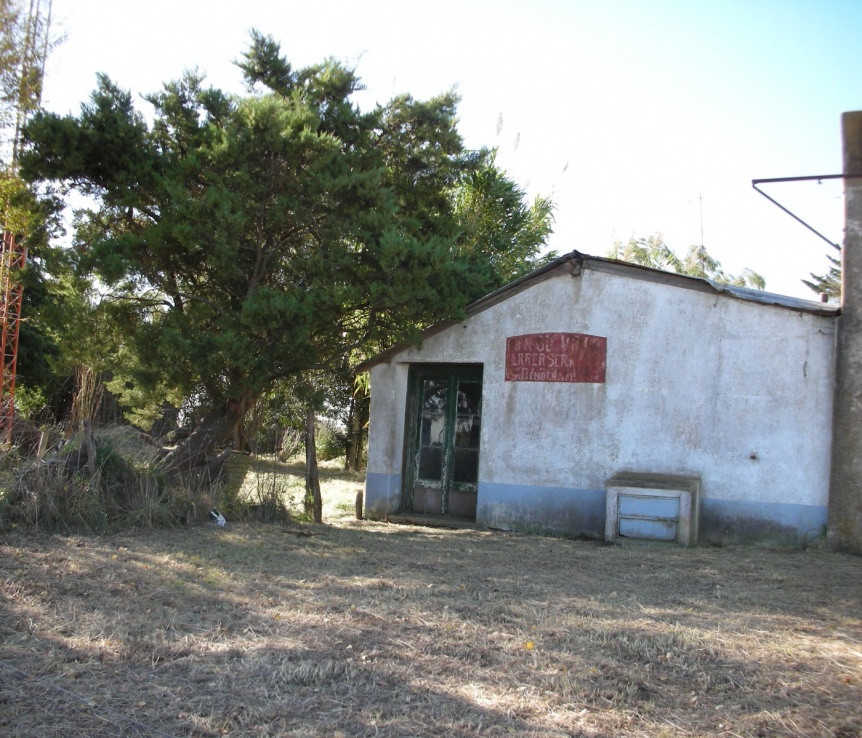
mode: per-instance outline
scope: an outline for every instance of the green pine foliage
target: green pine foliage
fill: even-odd
[[[278,382],[313,370],[331,370],[395,340],[417,340],[419,330],[433,321],[461,315],[468,301],[539,263],[538,252],[550,231],[551,205],[546,199],[525,207],[521,190],[496,169],[489,152],[466,152],[456,126],[457,97],[450,92],[423,102],[404,95],[364,112],[351,99],[362,84],[353,70],[334,60],[296,70],[282,57],[277,42],[256,32],[239,63],[250,94],[239,98],[207,86],[200,75],[190,72],[145,99],[154,107],[151,125],[135,107],[133,96],[104,75],[78,115],[37,114],[27,126],[20,170],[30,183],[72,189],[90,197],[95,205],[76,214],[73,256],[76,273],[94,276],[104,287],[102,315],[123,366],[114,383],[131,397],[143,387],[152,406],[192,395],[229,414],[231,427]]]
[[[825,274],[819,275],[811,273],[811,280],[802,280],[805,285],[814,292],[819,295],[826,295],[829,302],[838,303],[841,297],[841,260],[840,256],[841,248],[837,245],[833,245],[839,255],[835,256],[827,254],[827,258],[831,265],[829,269]]]
[[[467,261],[476,261],[478,268],[489,280],[477,286],[476,299],[491,290],[501,286],[556,258],[555,252],[540,254],[552,231],[554,206],[550,198],[536,197],[532,204],[527,204],[525,192],[496,165],[494,152],[485,152],[477,166],[464,177],[455,190],[455,209],[461,229],[461,237],[458,244],[459,256]]]

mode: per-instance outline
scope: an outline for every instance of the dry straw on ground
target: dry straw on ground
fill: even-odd
[[[229,524],[225,529],[155,530],[89,538],[10,533],[0,538],[0,734],[7,736],[538,736],[862,736],[862,559],[817,551],[799,553],[748,548],[686,549],[663,545],[598,546],[594,543],[478,531],[429,529],[351,519],[358,479],[343,476],[325,489],[328,525]]]

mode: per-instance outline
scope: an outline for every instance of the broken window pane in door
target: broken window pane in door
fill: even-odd
[[[454,452],[454,458],[453,481],[463,483],[476,483],[478,479],[478,450],[458,448]]]
[[[447,389],[447,382],[444,380],[425,380],[423,388],[423,414],[440,414],[445,413]]]
[[[443,449],[439,447],[422,447],[420,451],[418,474],[419,478],[430,481],[440,481],[442,476]]]
[[[480,411],[481,395],[481,382],[471,381],[459,381],[457,392],[457,412],[460,414],[469,414],[478,415]]]
[[[475,416],[465,416],[459,415],[456,419],[456,425],[454,447],[478,449],[480,436],[480,418]]]

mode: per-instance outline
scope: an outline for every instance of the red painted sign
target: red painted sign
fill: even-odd
[[[539,333],[508,337],[506,343],[506,381],[570,382],[575,383],[604,383],[606,372],[607,339],[603,337],[572,333]]]

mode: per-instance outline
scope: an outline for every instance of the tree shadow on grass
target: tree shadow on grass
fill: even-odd
[[[840,638],[860,639],[861,561],[847,557],[776,555],[754,550],[689,550],[654,547],[597,547],[587,543],[469,531],[446,531],[375,524],[345,527],[241,525],[207,529],[140,532],[100,538],[7,535],[0,547],[0,566],[5,573],[0,604],[3,663],[39,681],[6,674],[0,686],[0,715],[12,735],[244,735],[322,734],[327,735],[540,735],[617,734],[628,718],[656,727],[676,713],[708,735],[730,709],[783,715],[795,703],[795,719],[828,714],[829,706],[816,702],[826,687],[836,701],[858,707],[844,710],[850,722],[860,716],[853,683],[842,683],[838,672],[813,688],[778,697],[774,688],[787,663],[756,663],[720,633],[745,629],[806,628],[805,637],[829,654]],[[819,669],[820,664],[801,664],[797,681]],[[814,578],[824,567],[832,576]]]

